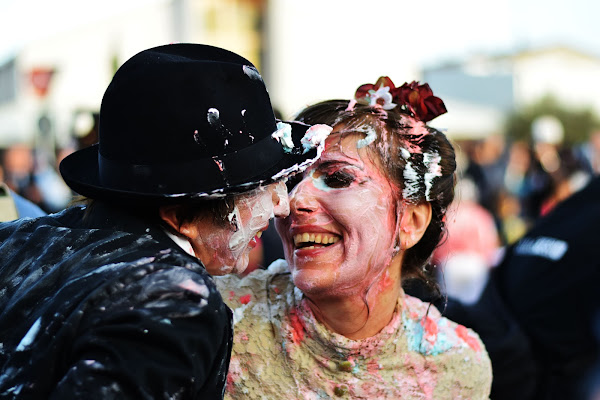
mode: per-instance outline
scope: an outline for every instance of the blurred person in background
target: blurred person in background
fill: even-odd
[[[592,175],[600,175],[600,129],[591,133],[589,138],[586,142],[579,146],[576,150],[577,158],[581,160],[587,172]]]
[[[467,159],[463,175],[473,181],[477,187],[478,197],[477,202],[494,215],[497,207],[498,194],[503,189],[503,178],[506,165],[507,152],[505,138],[501,135],[495,134],[480,140],[475,141],[467,146],[465,152]]]
[[[74,191],[88,198],[85,206],[75,206],[50,216],[0,223],[0,397],[15,399],[159,399],[222,399],[230,355],[232,335],[231,311],[226,307],[209,274],[241,273],[247,265],[249,252],[272,216],[286,217],[290,210],[284,180],[307,167],[320,155],[319,141],[300,143],[305,134],[312,137],[316,131],[301,123],[276,123],[262,78],[249,61],[225,49],[193,44],[176,44],[147,49],[133,56],[119,68],[106,91],[101,104],[99,144],[73,152],[60,163],[62,177]]]
[[[506,190],[499,193],[498,200],[498,208],[496,214],[499,232],[499,236],[504,245],[509,245],[514,243],[524,235],[529,227],[528,220],[527,222],[522,213],[521,199],[516,195],[511,193],[507,190]]]
[[[449,299],[445,315],[477,331],[489,352],[494,372],[491,399],[532,399],[536,400],[587,399],[590,388],[589,377],[600,362],[599,343],[594,333],[600,311],[598,288],[600,284],[600,258],[597,253],[600,218],[600,177],[595,176],[589,184],[559,203],[536,223],[520,240],[508,248],[498,266],[491,271],[490,279],[481,297],[475,304],[467,305]]]
[[[446,237],[434,251],[432,262],[438,266],[438,278],[442,284],[442,289],[445,294],[467,304],[471,304],[477,301],[487,281],[490,268],[494,267],[498,261],[501,249],[501,242],[493,215],[477,202],[477,189],[472,181],[466,177],[458,180],[456,188],[457,195],[446,215]]]
[[[24,144],[18,143],[8,147],[3,151],[2,162],[5,182],[12,191],[30,201],[46,212],[54,212],[62,210],[72,199],[71,191],[58,174],[57,169],[41,151]]]
[[[46,214],[45,212],[32,202],[16,193],[4,182],[4,169],[2,164],[0,162],[0,222],[4,222],[14,220],[20,218],[35,218]],[[3,158],[0,154],[0,159],[4,159]]]
[[[14,143],[3,150],[2,157],[3,181],[13,192],[29,200],[39,206],[42,204],[42,197],[39,188],[35,182],[34,175],[35,161],[33,151],[31,147],[23,143]]]
[[[40,153],[36,158],[33,175],[33,180],[39,193],[39,204],[45,210],[50,213],[57,212],[68,206],[73,199],[73,193],[61,177],[58,171],[58,163],[51,162]],[[64,158],[64,149],[59,149],[58,153],[60,159]],[[72,152],[69,148],[69,153]]]
[[[583,187],[589,180],[590,175],[585,172],[584,168],[575,155],[573,149],[564,143],[564,129],[561,122],[555,117],[551,115],[545,115],[537,118],[532,124],[531,133],[532,142],[531,147],[532,156],[527,176],[527,191],[522,198],[522,204],[525,217],[531,225],[541,216],[546,214],[559,203]]]
[[[551,399],[582,398],[582,378],[598,358],[598,346],[593,335],[594,318],[600,311],[600,299],[597,295],[600,284],[600,258],[597,253],[599,235],[596,229],[600,223],[600,179],[596,178],[584,188],[570,195],[537,221],[534,227],[518,242],[508,250],[499,267],[495,279],[499,292],[529,340],[536,365],[536,398]]]
[[[528,172],[533,161],[529,144],[525,141],[514,141],[509,146],[509,154],[503,180],[504,186],[504,190],[500,193],[498,201],[497,216],[499,223],[500,234],[506,244],[511,244],[523,236],[526,231],[530,226],[532,221],[525,213],[523,201],[529,193],[531,183],[528,178]]]
[[[232,275],[217,278],[217,285],[236,316],[234,345],[226,395],[230,399],[274,399],[353,398],[357,399],[450,398],[487,399],[491,382],[491,368],[486,352],[476,333],[441,316],[435,306],[405,294],[402,284],[413,279],[420,280],[430,289],[437,290],[428,262],[444,231],[445,213],[453,198],[456,166],[454,149],[444,134],[425,124],[446,111],[443,101],[433,95],[427,84],[408,83],[397,88],[388,77],[382,77],[375,83],[360,86],[353,100],[329,100],[310,106],[298,114],[297,120],[310,124],[326,124],[334,127],[321,158],[302,174],[290,179],[290,216],[276,219],[276,227],[282,238],[286,260],[278,260],[266,270],[258,270],[241,279]]]

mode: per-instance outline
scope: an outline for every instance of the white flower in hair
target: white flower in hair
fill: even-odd
[[[381,105],[384,110],[389,110],[395,108],[396,104],[392,102],[392,96],[390,92],[390,87],[386,86],[384,87],[380,87],[377,91],[371,90],[369,92],[369,98],[368,96],[370,106],[374,106],[378,104]]]
[[[356,102],[370,106],[379,106],[386,110],[391,110],[397,106],[397,104],[393,103],[393,96],[391,92],[395,87],[392,81],[387,77],[380,77],[375,84],[365,84],[360,86],[355,93],[355,98]]]

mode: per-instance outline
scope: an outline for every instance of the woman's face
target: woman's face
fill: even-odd
[[[290,216],[276,219],[276,227],[282,239],[285,253],[296,286],[307,294],[333,296],[343,296],[355,293],[364,293],[391,261],[394,251],[397,228],[397,202],[391,182],[374,162],[376,156],[368,154],[366,147],[358,148],[364,134],[352,133],[342,136],[338,125],[327,140],[326,147],[320,159],[308,169],[290,192]]]

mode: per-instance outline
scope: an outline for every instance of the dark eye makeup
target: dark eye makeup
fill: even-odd
[[[332,162],[325,162],[317,167],[314,177],[320,177],[325,185],[334,189],[350,187],[358,179],[355,173],[352,172],[352,168],[347,168],[350,166],[346,163]],[[287,179],[286,184],[289,193],[291,192],[300,181],[304,178],[305,174],[297,174]]]
[[[334,188],[340,188],[349,187],[355,180],[354,175],[343,170],[338,170],[331,173],[327,173],[323,176],[323,180],[325,184],[329,187]]]

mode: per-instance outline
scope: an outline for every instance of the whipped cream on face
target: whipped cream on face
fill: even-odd
[[[366,134],[366,137],[357,141],[357,148],[361,148],[365,147],[369,145],[375,141],[377,137],[377,132],[372,127],[368,126],[364,126],[362,130],[356,130]]]
[[[235,225],[235,230],[228,239],[228,249],[230,253],[227,257],[223,257],[222,260],[224,270],[231,270],[235,273],[241,273],[247,268],[249,260],[249,250],[248,245],[256,235],[260,238],[261,232],[275,215],[275,206],[273,203],[273,193],[265,187],[260,187],[237,197],[233,212],[228,217],[230,221]],[[280,200],[280,202],[277,206],[281,208],[281,213],[289,214],[289,204],[287,198],[287,190],[282,181],[271,185],[274,185],[272,189]],[[233,265],[227,265],[226,259],[235,260]],[[241,209],[246,210],[243,215]]]

